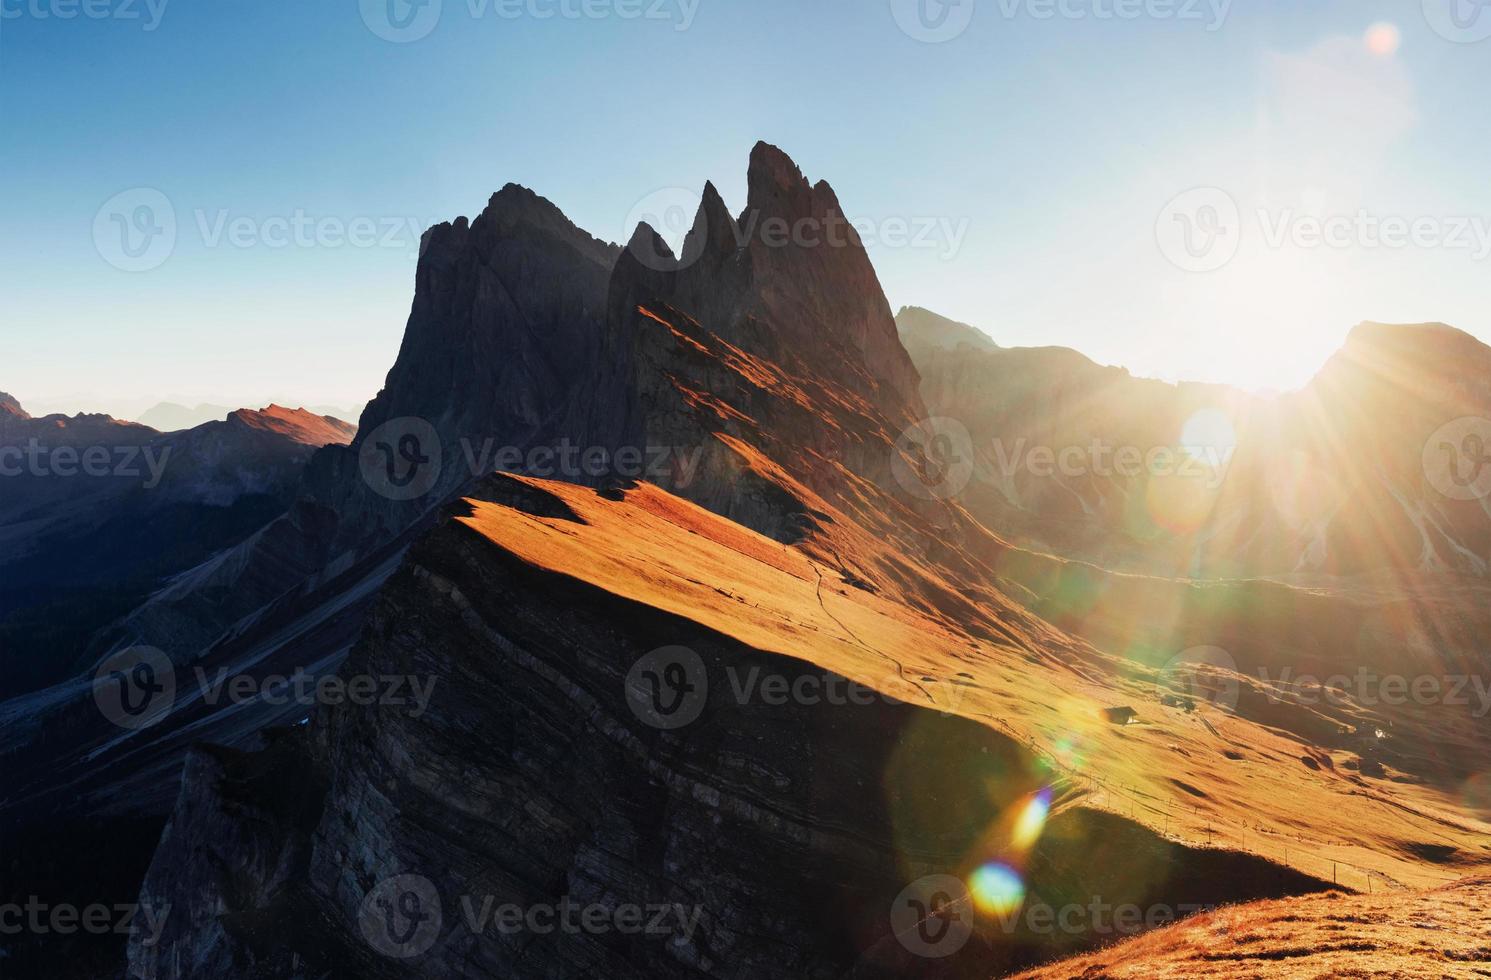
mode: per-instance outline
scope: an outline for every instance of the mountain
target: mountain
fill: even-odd
[[[171,432],[193,428],[209,422],[222,421],[235,411],[228,406],[205,403],[190,407],[171,402],[160,402],[147,410],[136,420],[141,424],[154,428],[162,432]],[[295,411],[339,420],[355,417],[359,412],[339,406],[313,406]]]
[[[1121,569],[1200,577],[1370,573],[1487,575],[1491,565],[1487,494],[1466,483],[1491,481],[1474,452],[1491,430],[1491,400],[1485,373],[1491,350],[1465,333],[1443,325],[1403,326],[1363,324],[1304,390],[1268,400],[1219,386],[1165,383],[1135,378],[1065,349],[954,350],[912,341],[928,409],[947,432],[949,451],[969,457],[968,478],[950,490],[981,520],[1027,545]],[[926,336],[922,319],[909,319],[902,331],[913,338]]]
[[[1189,908],[1326,891],[1344,868],[1358,887],[1409,888],[1486,866],[1484,814],[1452,801],[1481,764],[1486,734],[1468,711],[1303,702],[1277,667],[1390,662],[1405,655],[1474,665],[1490,607],[1478,582],[1438,598],[1432,640],[1403,618],[1403,596],[1121,574],[1009,543],[937,487],[949,468],[937,441],[906,437],[928,413],[920,380],[858,240],[784,237],[770,229],[834,226],[843,219],[835,194],[764,143],[751,153],[746,209],[732,217],[711,183],[679,255],[644,224],[618,254],[589,239],[529,192],[507,187],[476,221],[437,226],[427,237],[405,347],[350,450],[324,450],[308,470],[300,504],[193,599],[265,566],[267,541],[332,541],[347,556],[201,653],[206,666],[258,671],[314,662],[346,678],[399,679],[429,696],[281,709],[282,729],[192,704],[131,749],[156,772],[205,733],[224,745],[190,750],[171,818],[145,873],[141,902],[176,910],[157,942],[130,942],[132,976],[290,976],[988,976],[1103,943],[1101,929],[1076,927],[1056,940],[981,909],[948,957],[919,956],[950,930],[926,919],[968,881],[993,883],[972,898],[997,907],[1010,881],[1036,895]],[[654,930],[498,928],[481,910],[557,908],[569,902],[614,919],[622,908],[666,911]],[[1233,650],[1214,670],[1238,689],[1235,704],[1184,707],[1170,686],[1177,652],[1207,636]],[[595,338],[550,385],[527,389],[526,373],[543,378],[552,336]],[[465,439],[483,432],[519,464],[448,469]],[[1349,733],[1385,713],[1393,719],[1391,744],[1366,746]],[[491,383],[509,361],[478,356],[499,348],[531,365],[506,388]],[[357,630],[321,611],[363,609]],[[1330,812],[1330,842],[1305,837]]]
[[[1187,578],[1166,569],[1201,563],[1184,533],[1113,521],[1136,484],[1106,479],[1044,487],[1022,483],[1000,509],[961,489],[988,465],[927,418],[966,416],[969,443],[1018,424],[1052,443],[1125,423],[1124,439],[1156,441],[1202,409],[1236,410],[1235,392],[1138,381],[1067,351],[1003,350],[922,315],[905,345],[874,271],[833,190],[764,142],[750,153],[745,208],[733,215],[711,182],[677,255],[645,224],[621,248],[592,238],[536,193],[509,184],[478,214],[427,231],[401,352],[349,445],[322,446],[301,469],[283,513],[173,579],[113,623],[95,666],[127,689],[131,643],[158,647],[151,674],[177,688],[147,725],[118,727],[94,707],[92,672],[0,705],[5,874],[50,902],[123,901],[171,911],[158,930],[130,937],[24,937],[8,966],[106,976],[127,956],[130,977],[991,976],[1106,945],[1113,933],[1090,919],[1052,933],[1017,915],[1021,900],[1179,910],[1352,889],[1416,890],[1491,866],[1482,780],[1488,732],[1474,705],[1321,695],[1320,678],[1357,670],[1484,675],[1491,588],[1483,579]],[[1376,400],[1351,358],[1317,390]],[[268,697],[299,675],[328,685],[314,698]],[[534,928],[567,908],[591,919],[571,928]],[[210,678],[247,682],[249,697],[226,697]]]
[[[140,602],[165,579],[234,544],[284,509],[300,473],[317,447],[349,441],[354,429],[345,423],[274,405],[260,411],[240,410],[220,421],[169,434],[101,415],[32,419],[19,411],[8,413],[0,430],[0,451],[13,450],[0,509],[0,539],[7,545],[0,566],[9,585],[0,590],[0,627],[8,697],[80,669],[92,633]]]
[[[22,408],[19,402],[13,396],[0,391],[0,416],[4,416],[22,419],[29,419],[30,417]]]
[[[234,410],[230,407],[203,403],[190,407],[171,402],[161,402],[143,412],[137,420],[141,424],[149,426],[163,432],[170,432],[187,429],[209,422],[221,420]]]
[[[903,306],[895,317],[900,339],[914,363],[919,363],[934,351],[955,352],[964,346],[980,351],[998,350],[998,346],[987,334],[975,327],[942,316],[920,307]]]

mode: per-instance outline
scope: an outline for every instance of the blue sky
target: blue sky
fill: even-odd
[[[34,409],[133,413],[159,400],[359,405],[377,390],[397,351],[413,288],[417,228],[479,209],[508,180],[531,186],[600,238],[623,239],[630,218],[715,182],[734,209],[743,203],[747,152],[758,138],[782,145],[813,179],[829,178],[851,216],[873,230],[872,254],[892,305],[919,304],[980,326],[1005,345],[1064,344],[1139,374],[1285,388],[1303,383],[1359,320],[1443,320],[1491,339],[1491,192],[1484,99],[1491,77],[1491,12],[1469,0],[1251,0],[969,0],[942,9],[936,0],[584,0],[438,0],[420,9],[392,0],[412,26],[399,38],[384,0],[3,0],[0,33],[0,159],[7,216],[0,260],[5,355],[0,385]],[[121,253],[141,203],[164,202],[177,224],[167,252]],[[1384,236],[1383,222],[1414,227],[1409,241]],[[1312,220],[1331,231],[1328,245],[1312,238]]]

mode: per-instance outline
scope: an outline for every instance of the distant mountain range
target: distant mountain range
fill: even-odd
[[[103,417],[34,420],[0,397],[0,445],[137,445],[171,457],[152,487],[109,482],[13,505],[3,528],[37,564],[9,578],[64,586],[99,561],[98,583],[141,582],[75,649],[85,652],[0,704],[4,885],[44,889],[51,901],[121,901],[172,912],[150,937],[27,937],[10,964],[65,975],[171,979],[248,977],[988,977],[1108,943],[1103,930],[1079,926],[1055,936],[999,920],[959,883],[993,878],[1023,895],[1193,909],[1326,891],[1344,866],[1365,885],[1400,888],[1491,868],[1491,815],[1475,791],[1491,736],[1470,707],[1315,698],[1277,672],[1490,672],[1491,549],[1474,419],[1486,413],[1487,350],[1450,328],[1364,325],[1303,393],[1267,402],[1225,388],[1144,381],[1061,348],[1002,348],[980,331],[913,307],[896,316],[833,188],[765,142],[752,149],[739,213],[709,183],[677,254],[645,223],[621,246],[595,239],[531,189],[506,185],[476,215],[425,232],[403,346],[359,427],[271,406],[170,435]],[[470,910],[565,904],[669,910],[655,930],[483,929]],[[399,698],[219,699],[199,679],[235,677],[264,693],[298,673],[401,690]],[[141,646],[151,648],[149,678],[176,683],[149,724],[122,724],[99,708],[97,675],[128,694]],[[1186,650],[1217,650],[1194,685]],[[958,923],[959,947],[927,952]]]
[[[203,403],[190,407],[171,402],[161,402],[148,409],[134,420],[163,432],[172,432],[196,427],[208,422],[223,420],[234,411],[233,407]],[[311,414],[341,419],[356,419],[359,413],[355,408],[335,406],[311,406],[304,409]]]
[[[301,470],[317,447],[351,440],[356,427],[338,420],[278,406],[227,413],[225,419],[170,433],[103,415],[30,417],[13,397],[0,394],[0,539],[6,543],[0,558],[0,655],[4,666],[2,691],[9,696],[83,668],[101,640],[90,635],[138,604],[170,576],[241,540],[285,508]]]
[[[1064,348],[994,348],[983,333],[921,310],[907,309],[898,318],[903,340],[916,359],[929,412],[945,421],[948,451],[966,454],[947,493],[961,498],[979,520],[1026,544],[1116,569],[1205,578],[1322,573],[1349,574],[1389,569],[1405,573],[1455,571],[1485,578],[1491,568],[1491,494],[1472,492],[1475,479],[1491,487],[1491,466],[1475,448],[1491,435],[1491,350],[1469,335],[1443,324],[1404,325],[1362,324],[1303,391],[1264,399],[1228,387],[1141,380]]]

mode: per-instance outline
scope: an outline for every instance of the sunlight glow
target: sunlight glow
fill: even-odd
[[[1371,54],[1381,57],[1390,57],[1397,52],[1401,44],[1401,33],[1395,24],[1380,22],[1370,26],[1365,36],[1365,42],[1367,49]]]

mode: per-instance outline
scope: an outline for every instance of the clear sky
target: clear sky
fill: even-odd
[[[874,228],[872,254],[892,304],[918,304],[980,326],[1004,345],[1064,344],[1145,375],[1285,388],[1303,384],[1358,320],[1443,320],[1491,339],[1491,180],[1487,180],[1491,8],[1471,0],[1065,0],[561,0],[139,0],[3,0],[0,27],[0,152],[5,234],[0,248],[1,386],[35,409],[104,410],[127,415],[160,400],[359,404],[377,390],[397,351],[412,292],[417,228],[479,209],[508,180],[531,186],[600,238],[623,240],[629,219],[713,178],[733,209],[742,206],[747,152],[758,138],[782,145],[813,179],[829,178],[851,216]]]

